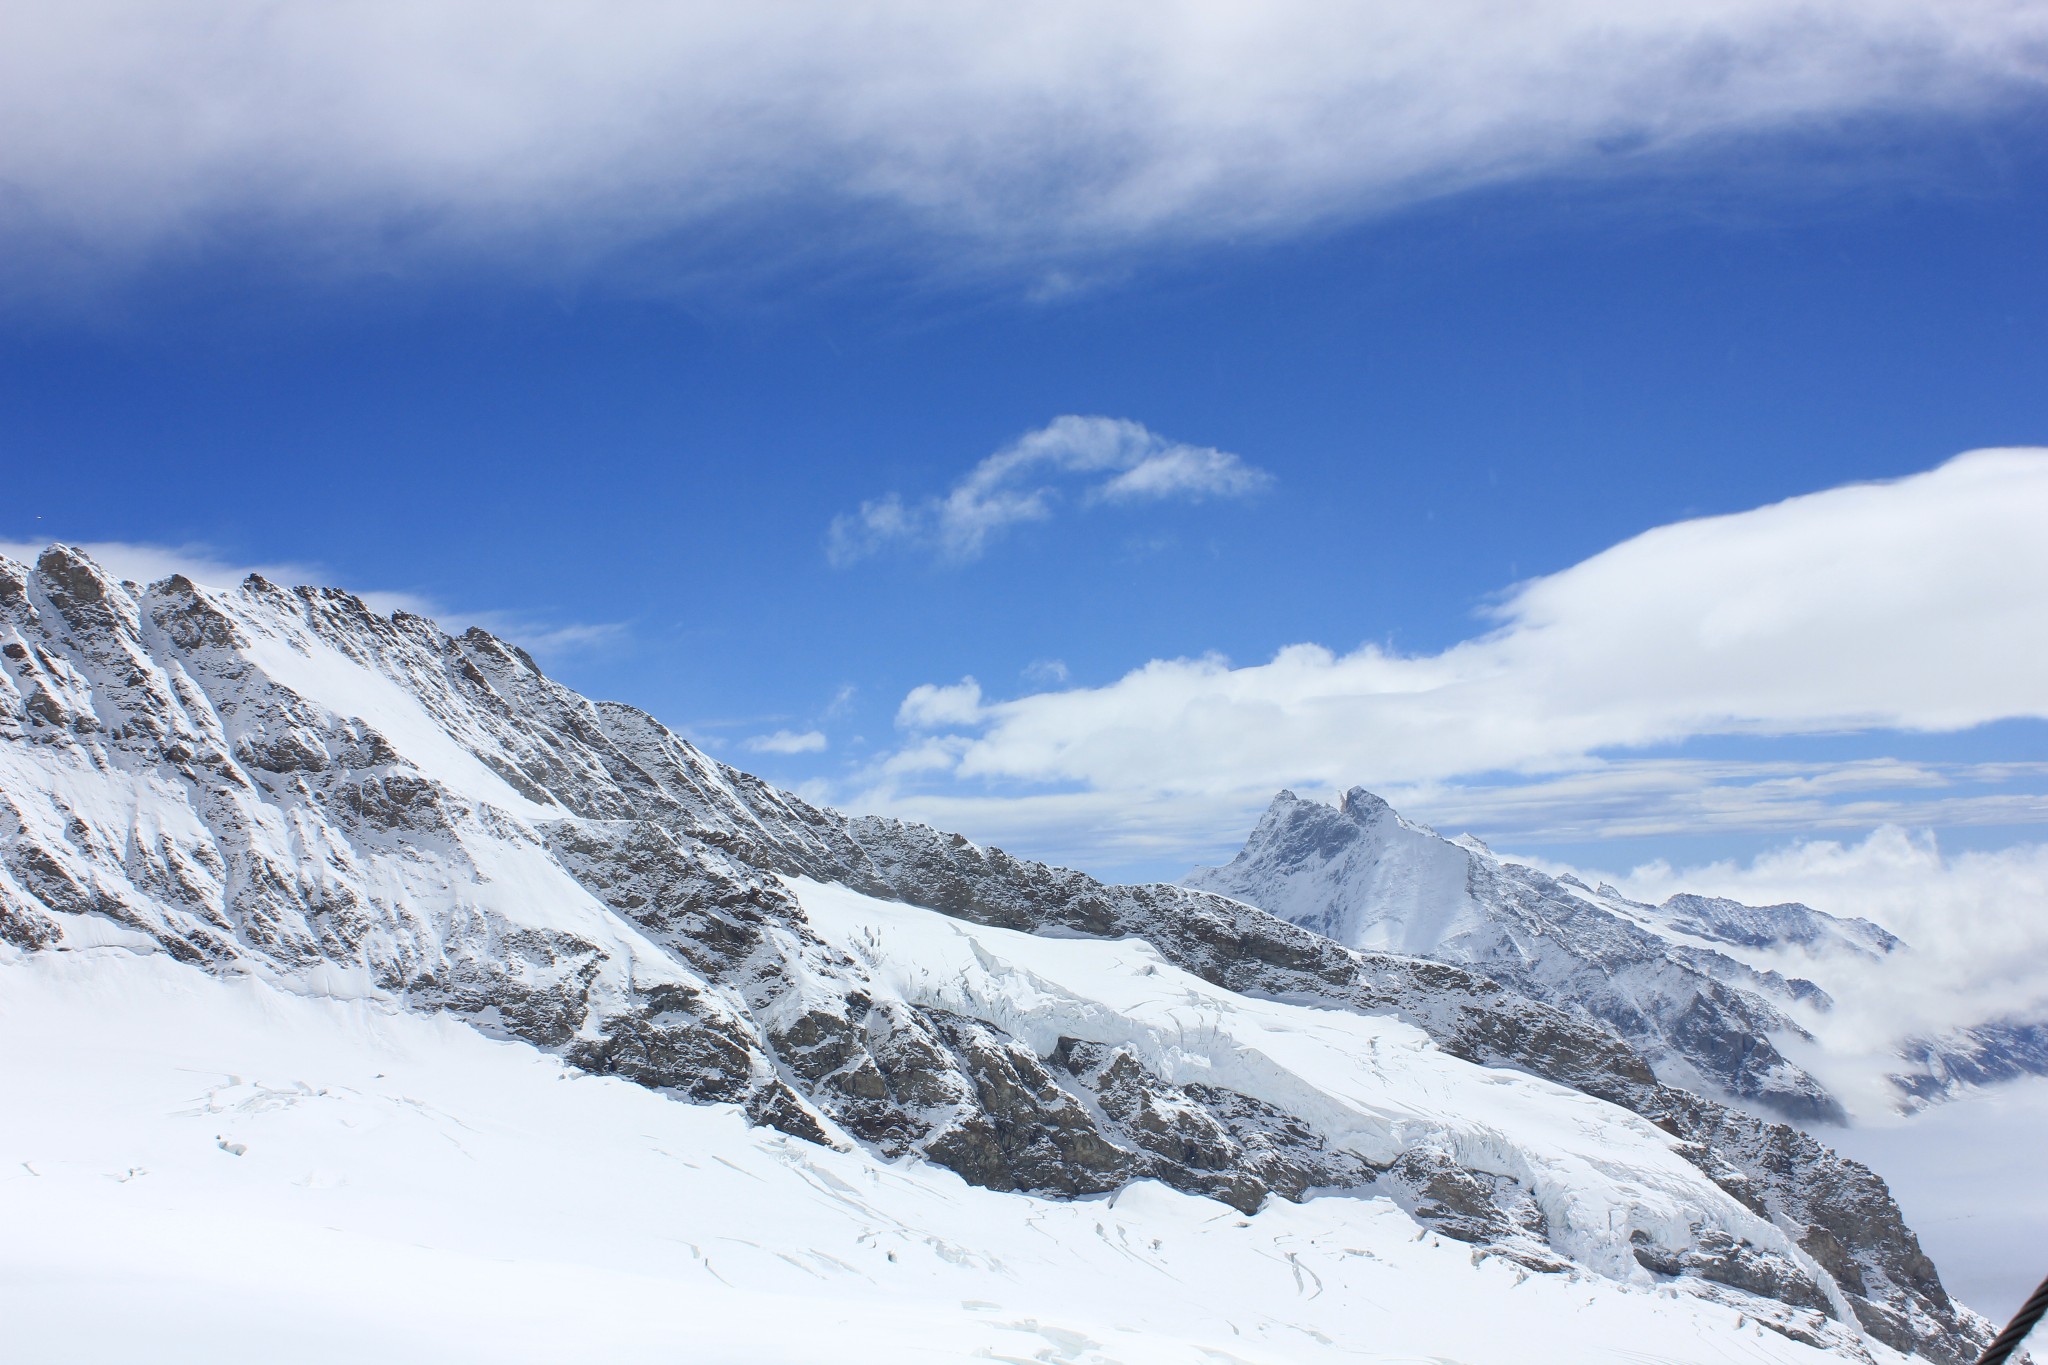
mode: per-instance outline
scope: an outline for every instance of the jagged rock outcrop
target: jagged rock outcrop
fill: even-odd
[[[1309,1106],[1179,1073],[1101,1024],[1114,1011],[1079,1008],[1049,1037],[952,995],[908,992],[850,944],[822,938],[796,889],[801,879],[1024,934],[1145,942],[1176,970],[1235,995],[1401,1021],[1453,1059],[1525,1072],[1616,1106],[1598,1108],[1641,1140],[1637,1115],[1670,1133],[1694,1225],[1622,1220],[1598,1272],[1739,1297],[1756,1319],[1854,1354],[1861,1333],[1945,1364],[1969,1359],[1985,1325],[1949,1301],[1877,1177],[1795,1133],[1660,1083],[1645,1059],[1613,1031],[1460,966],[1353,948],[1223,896],[1171,886],[1113,887],[912,824],[826,812],[708,758],[637,709],[584,699],[546,677],[525,654],[479,630],[451,638],[417,616],[379,616],[347,593],[250,581],[227,593],[174,577],[147,588],[113,582],[83,555],[55,546],[31,569],[0,560],[0,931],[11,952],[162,951],[202,971],[260,972],[304,990],[377,995],[438,1012],[687,1100],[728,1103],[796,1137],[933,1161],[989,1188],[1083,1197],[1151,1178],[1244,1210],[1329,1190],[1388,1195],[1426,1226],[1532,1269],[1588,1274],[1589,1247],[1555,1226],[1562,1177],[1520,1161],[1512,1132],[1459,1144],[1439,1130],[1382,1125],[1368,1141]]]

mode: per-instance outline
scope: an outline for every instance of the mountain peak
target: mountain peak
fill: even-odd
[[[1808,980],[1781,976],[1764,958],[1755,966],[1732,955],[1744,951],[1800,951],[1821,960],[1833,956],[1881,957],[1897,944],[1882,929],[1798,906],[1750,907],[1717,898],[1677,895],[1660,908],[1636,904],[1606,885],[1590,892],[1582,882],[1503,862],[1475,838],[1448,839],[1402,816],[1368,788],[1353,786],[1333,806],[1276,798],[1237,856],[1224,867],[1196,869],[1184,883],[1230,896],[1355,948],[1393,951],[1478,969],[1524,993],[1620,1031],[1674,1083],[1705,1086],[1765,1110],[1804,1119],[1842,1117],[1841,1106],[1820,1082],[1780,1053],[1772,1038],[1811,1039],[1798,1014],[1829,999]]]
[[[42,552],[36,563],[36,571],[53,594],[80,605],[89,605],[103,600],[113,589],[113,580],[87,554],[61,543],[53,543]]]
[[[1359,784],[1348,789],[1340,799],[1339,808],[1343,813],[1360,822],[1369,821],[1392,811],[1391,805],[1383,798]]]

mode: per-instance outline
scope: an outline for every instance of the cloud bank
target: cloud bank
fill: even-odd
[[[1110,684],[987,700],[973,683],[918,688],[905,702],[898,721],[947,745],[914,742],[925,784],[911,789],[880,773],[868,801],[905,807],[984,802],[979,820],[1082,821],[1115,805],[1184,834],[1207,823],[1210,845],[1282,786],[1333,791],[1353,783],[1440,799],[1462,782],[1483,782],[1496,806],[1642,800],[1645,790],[1700,790],[1714,781],[1710,762],[1629,756],[1629,751],[1704,737],[1775,737],[1865,731],[1953,731],[2005,718],[2048,718],[2048,449],[1974,451],[1911,479],[1838,488],[1743,513],[1661,526],[1556,574],[1519,584],[1494,610],[1495,630],[1434,655],[1401,655],[1370,645],[1342,654],[1315,643],[1287,646],[1266,663],[1238,667],[1218,656],[1153,661]],[[1991,790],[2029,776],[2012,764],[1966,773],[1879,759],[1856,763],[1723,764],[1717,791],[1788,807],[1822,805],[1861,788],[1936,789],[1972,782]],[[2010,818],[2041,819],[2039,795],[1997,798]],[[1848,821],[1912,817],[1852,807]]]
[[[408,244],[577,259],[703,232],[759,212],[828,210],[840,238],[877,219],[996,255],[1042,257],[1136,243],[1286,232],[1495,181],[1626,163],[1722,138],[1826,131],[1861,116],[1974,114],[2003,101],[2038,98],[2048,66],[2048,14],[2037,0],[1466,0],[1406,5],[1059,0],[1039,5],[808,0],[741,6],[645,0],[355,0],[347,4],[128,0],[5,1],[0,18],[0,226],[17,248],[130,257],[249,235],[377,265]]]
[[[1886,824],[1857,841],[1799,840],[1744,861],[1728,860],[1678,868],[1660,860],[1621,874],[1570,869],[1589,883],[1607,879],[1633,898],[1656,904],[1679,890],[1726,896],[1753,904],[1801,902],[1832,913],[1872,919],[1902,937],[1913,951],[1891,962],[1831,961],[1823,970],[1789,952],[1781,964],[1793,974],[1820,975],[1837,1006],[1809,1020],[1833,1053],[1833,1084],[1859,1094],[1864,1112],[1878,1113],[1892,1101],[1882,1078],[1897,1067],[1885,1047],[1892,1038],[1940,1036],[1956,1028],[2004,1018],[2032,1021],[2048,1017],[2048,843],[2025,843],[1994,851],[1943,852],[1935,835]]]
[[[1858,841],[1801,839],[1746,860],[1724,860],[1678,868],[1661,859],[1620,874],[1598,874],[1634,898],[1655,903],[1679,891],[1726,896],[1756,905],[1798,901],[1836,914],[1867,917],[1898,933],[1925,956],[1969,960],[2028,987],[2030,997],[2048,992],[2048,844],[2028,843],[1997,850],[1944,853],[1935,834],[1885,824]]]
[[[1132,420],[1067,414],[980,461],[945,494],[909,504],[896,492],[862,503],[857,512],[836,517],[827,532],[827,558],[840,568],[890,548],[914,548],[955,564],[980,559],[993,539],[1015,524],[1048,520],[1066,498],[1083,506],[1246,497],[1270,485],[1272,476],[1226,451],[1170,441]],[[1062,478],[1082,486],[1070,495],[1050,480]]]

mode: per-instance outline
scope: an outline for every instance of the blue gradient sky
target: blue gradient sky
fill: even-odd
[[[916,810],[918,794],[987,797],[949,810],[972,835],[1115,872],[1172,873],[1242,834],[1243,801],[1221,798],[1118,842],[1092,817],[1012,819],[1004,802],[1032,785],[933,773],[883,790],[875,763],[906,746],[897,709],[914,687],[974,677],[990,699],[1108,683],[1151,660],[1218,654],[1253,664],[1296,642],[1427,656],[1492,628],[1484,611],[1516,582],[1558,572],[1649,528],[1861,481],[1912,476],[1974,447],[2048,444],[2048,113],[2027,100],[1985,112],[1801,131],[1752,167],[1742,146],[1666,154],[1638,175],[1555,172],[1235,239],[1131,240],[1072,259],[964,269],[931,237],[881,237],[821,255],[809,247],[841,225],[818,208],[771,212],[679,271],[629,256],[579,270],[459,254],[313,269],[259,234],[219,233],[58,289],[13,288],[0,315],[0,539],[182,547],[228,566],[289,564],[355,589],[402,592],[535,643],[550,671],[584,692],[636,702],[733,761],[832,801]],[[2048,765],[2048,725],[2020,718],[1954,732],[1693,738],[1630,756],[1757,766],[1904,759],[1946,775],[1885,788],[1898,809],[1632,831],[1605,806],[1561,792],[1539,818],[1417,786],[1418,813],[1531,852],[1603,865],[1723,857],[1810,833],[1846,839],[1894,817],[1971,848],[2038,839],[2046,781],[1985,763]],[[1016,437],[1069,412],[1131,419],[1168,438],[1234,453],[1272,478],[1252,497],[1096,506],[1070,493],[1050,520],[1015,526],[968,564],[903,547],[835,568],[824,549],[832,520],[885,493],[934,497]],[[745,747],[779,732],[823,735],[823,749],[783,754]],[[1465,774],[1466,785],[1510,790],[1546,779],[1529,772]],[[2000,818],[1942,803],[1987,792],[2013,798]]]

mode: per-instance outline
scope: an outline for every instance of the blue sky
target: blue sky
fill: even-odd
[[[565,146],[463,133],[432,82],[485,79],[452,56],[475,12],[447,0],[448,52],[421,46],[402,94],[369,95],[382,57],[294,56],[341,98],[332,131],[274,88],[248,94],[268,140],[207,146],[132,132],[134,110],[186,118],[174,95],[126,87],[103,30],[49,25],[45,60],[116,73],[98,94],[53,79],[24,100],[41,142],[0,158],[9,264],[0,280],[0,541],[98,543],[229,570],[260,565],[407,599],[525,640],[573,687],[638,703],[732,761],[847,807],[898,810],[1102,872],[1164,876],[1228,850],[1271,789],[1380,785],[1419,815],[1529,853],[1603,867],[1741,857],[1800,838],[1854,840],[1895,821],[1961,849],[2035,845],[2048,814],[2048,645],[2034,598],[2006,604],[1944,665],[1913,634],[1982,608],[1985,584],[2029,577],[2019,532],[1978,533],[1986,508],[2048,509],[2027,469],[1933,525],[1929,563],[1959,544],[1978,556],[1890,617],[1810,603],[1865,674],[1935,670],[1898,694],[1731,702],[1602,731],[1550,753],[1513,745],[1400,761],[1342,696],[1210,703],[1265,676],[1211,665],[1170,703],[1206,716],[1132,746],[1154,706],[1118,681],[1158,659],[1263,666],[1290,645],[1422,664],[1515,623],[1516,584],[1548,579],[1652,529],[1869,481],[1923,476],[1966,450],[2048,444],[2048,115],[2039,6],[1808,6],[1807,62],[1782,61],[1779,21],[1735,5],[1719,36],[1645,21],[1630,82],[1574,44],[1473,54],[1466,76],[1507,92],[1452,138],[1468,87],[1327,54],[1286,6],[1259,37],[1298,65],[1185,94],[1162,77],[1142,118],[1064,65],[901,96],[908,113],[819,95],[744,107],[772,133],[669,130],[699,154],[659,158],[567,93]],[[1045,438],[988,485],[1025,507],[963,551],[935,506],[979,465],[1068,414],[1138,425]],[[930,128],[1012,126],[988,89],[1014,85],[1068,116],[1059,133],[931,153]],[[1677,631],[1713,615],[1712,583],[1770,557],[1709,537],[1672,599]],[[1215,58],[1203,41],[1120,31],[1115,40],[1178,72]],[[1591,570],[1555,588],[1572,622],[1608,620]],[[865,506],[900,508],[906,530],[841,544]],[[584,54],[631,89],[638,61],[621,42]],[[1681,99],[1650,87],[1713,58],[1720,74]],[[1323,104],[1302,114],[1259,83],[1292,78]],[[854,51],[836,78],[853,89],[891,58]],[[204,75],[210,38],[160,33]],[[1613,14],[1555,5],[1558,35]],[[1410,37],[1467,59],[1456,27]],[[511,175],[519,158],[598,169]],[[982,52],[972,26],[930,40]],[[668,32],[685,57],[712,40]]]

